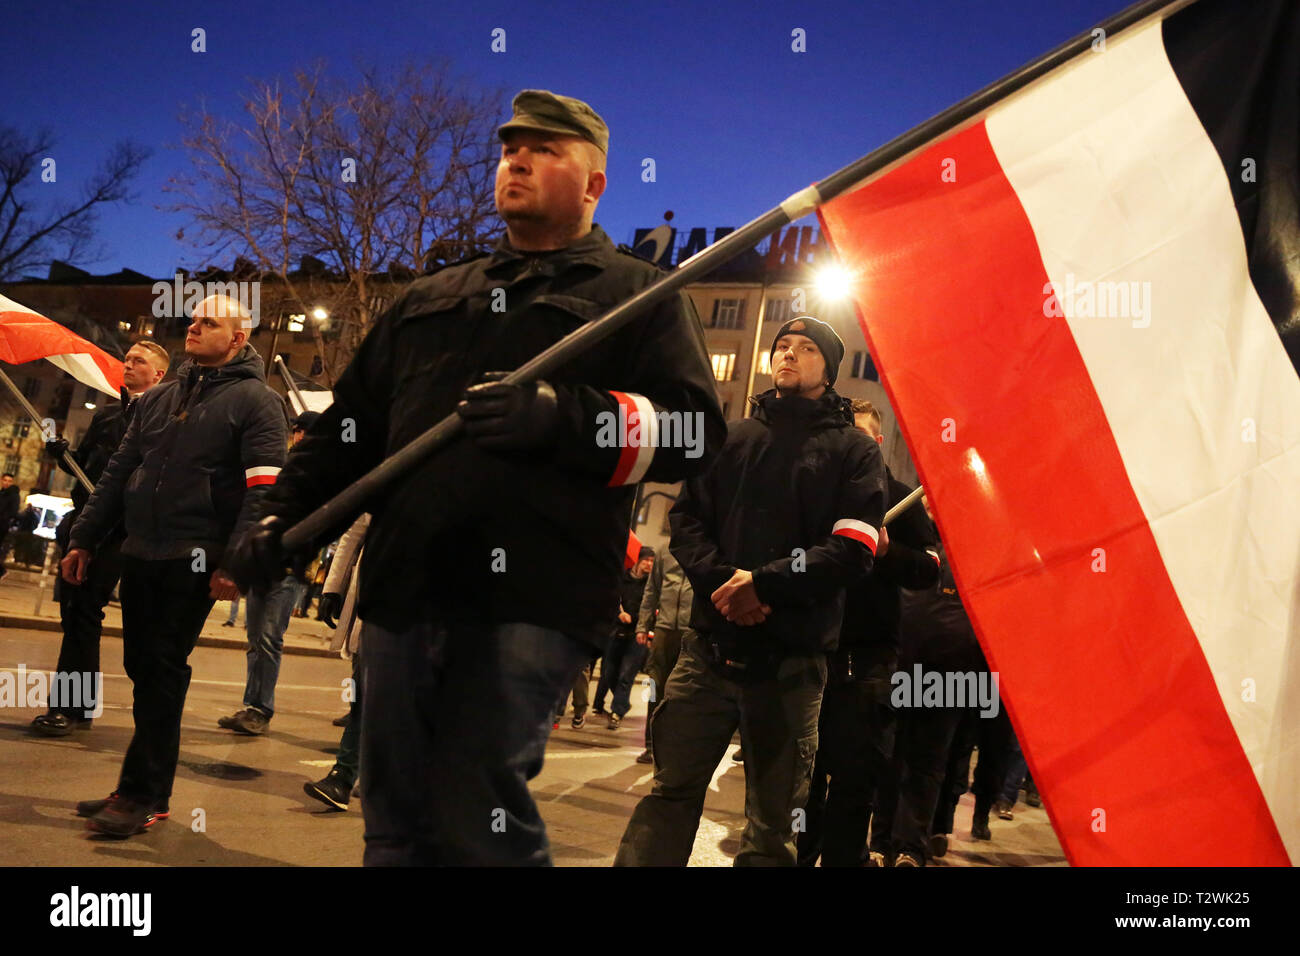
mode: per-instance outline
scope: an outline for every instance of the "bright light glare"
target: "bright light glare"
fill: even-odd
[[[824,267],[818,271],[814,279],[814,285],[820,297],[826,300],[837,300],[845,298],[849,295],[852,289],[851,275],[844,268],[835,264]]]
[[[323,320],[328,317],[328,313],[323,307],[316,307],[312,313],[312,317],[317,320]]]

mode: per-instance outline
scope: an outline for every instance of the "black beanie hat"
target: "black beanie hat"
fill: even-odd
[[[802,316],[787,321],[778,331],[773,340],[769,353],[769,365],[773,364],[776,341],[788,333],[800,334],[812,339],[822,353],[825,361],[828,384],[833,386],[837,378],[839,366],[845,354],[845,345],[833,328],[825,322],[810,316]]]

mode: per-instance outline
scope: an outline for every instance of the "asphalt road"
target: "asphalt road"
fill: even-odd
[[[121,666],[121,641],[107,639],[102,643],[106,709],[92,730],[53,740],[29,735],[27,726],[40,709],[0,707],[0,866],[360,865],[363,847],[359,800],[345,813],[330,812],[302,792],[303,783],[326,775],[341,732],[329,722],[345,710],[341,683],[350,676],[350,664],[338,659],[286,656],[277,690],[277,712],[267,736],[246,738],[216,727],[217,718],[240,709],[245,672],[245,656],[230,649],[197,648],[190,660],[194,673],[182,726],[180,760],[169,818],[130,840],[116,841],[90,834],[72,809],[77,800],[104,797],[112,790],[131,731],[130,686]],[[556,865],[608,866],[636,801],[649,789],[651,767],[633,762],[641,747],[645,708],[634,692],[634,709],[617,732],[591,720],[583,731],[570,730],[567,719],[550,740],[545,768],[532,787],[548,826]],[[944,862],[950,865],[1064,865],[1064,858],[1043,810],[1018,807],[1014,822],[993,821],[994,841],[978,845],[969,839],[970,795],[959,808],[955,844]],[[726,758],[713,777],[691,865],[728,865],[737,850],[743,824],[743,768]],[[0,629],[0,669],[52,670],[57,662],[58,633]]]

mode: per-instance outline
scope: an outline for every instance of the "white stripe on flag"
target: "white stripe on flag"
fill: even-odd
[[[1081,283],[1136,283],[1139,294],[1149,288],[1149,327],[1142,318],[1089,318],[1063,301],[1071,329],[1168,572],[1292,860],[1300,860],[1300,782],[1295,775],[1296,753],[1286,750],[1300,720],[1300,494],[1300,382],[1248,276],[1243,237],[1221,161],[1172,72],[1157,24],[1108,40],[1105,53],[1085,54],[1050,82],[1026,91],[988,115],[989,140],[1033,227],[1048,275],[1059,291]],[[1138,573],[1112,565],[1106,574]],[[1170,242],[1168,224],[1183,224]],[[1143,622],[1132,621],[1136,640]]]
[[[47,360],[84,384],[116,398],[120,398],[120,393],[111,385],[98,365],[88,355],[76,353],[46,356]]]

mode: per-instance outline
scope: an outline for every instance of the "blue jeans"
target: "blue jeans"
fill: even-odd
[[[230,613],[225,623],[232,626],[236,625],[240,602],[239,596],[230,601]]]
[[[1027,771],[1027,765],[1017,739],[1013,734],[1011,748],[1009,756],[1009,764],[1000,799],[1009,805],[1014,807],[1017,802],[1020,788],[1025,779]]]
[[[274,693],[279,673],[284,637],[293,609],[300,598],[305,585],[292,576],[286,576],[263,596],[251,591],[246,597],[247,673],[244,707],[258,710],[268,718],[274,714]]]
[[[439,623],[427,621],[399,634],[365,622],[362,635],[361,791],[365,825],[365,865],[550,865],[550,850],[544,825],[526,783],[541,771],[557,697],[590,655],[591,647],[556,630],[525,623]]]

